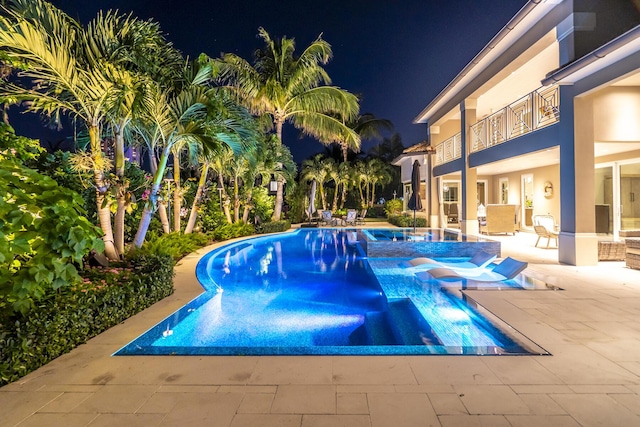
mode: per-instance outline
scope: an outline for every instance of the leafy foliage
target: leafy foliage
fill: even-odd
[[[61,187],[52,179],[26,167],[5,152],[0,157],[0,310],[13,310],[25,313],[51,288],[56,289],[76,283],[80,280],[76,266],[82,265],[83,258],[93,249],[101,252],[104,247],[99,230],[84,217],[83,200],[76,192]]]
[[[72,287],[54,291],[50,289],[42,300],[31,311],[27,317],[17,313],[0,318],[0,386],[27,374],[86,341],[90,338],[121,322],[171,294],[173,290],[173,261],[169,255],[155,255],[140,251],[132,257],[126,267],[119,265],[103,268],[93,268],[83,271],[84,280]]]
[[[255,234],[255,230],[253,225],[240,222],[235,222],[237,223],[223,225],[217,228],[208,234],[211,238],[217,241],[221,241],[244,236]]]
[[[278,221],[274,221],[263,223],[256,227],[256,232],[264,234],[265,233],[271,233],[287,231],[291,228],[291,223],[287,220],[282,220]]]
[[[385,203],[385,208],[384,208],[386,216],[389,217],[393,215],[399,215],[402,211],[402,201],[398,199],[390,199],[392,200],[387,200]]]
[[[413,216],[405,215],[392,215],[388,217],[388,222],[399,227],[414,227],[414,220]],[[426,227],[427,223],[426,218],[422,217],[417,217],[415,222],[417,227]]]
[[[169,233],[160,236],[152,240],[146,242],[143,247],[144,251],[151,254],[162,255],[169,255],[176,261],[188,254],[193,252],[202,247],[210,243],[209,239],[206,235],[198,233],[192,234]]]

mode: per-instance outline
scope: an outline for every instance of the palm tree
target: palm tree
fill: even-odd
[[[87,37],[81,26],[62,11],[41,0],[14,0],[10,6],[3,8],[7,16],[0,17],[0,46],[10,64],[21,70],[20,74],[38,84],[31,87],[25,87],[15,83],[5,83],[0,90],[0,98],[14,102],[28,101],[28,111],[40,112],[56,118],[63,112],[67,112],[85,123],[88,129],[91,152],[90,161],[96,193],[98,216],[104,236],[106,255],[112,259],[118,259],[119,255],[114,243],[110,211],[105,199],[109,188],[105,175],[106,163],[101,151],[99,135],[113,97],[118,91],[117,82],[126,77],[127,72],[111,64],[82,53],[89,51]]]
[[[382,139],[382,130],[393,130],[393,125],[389,120],[376,118],[372,113],[366,113],[346,123],[346,125],[350,128],[360,137],[356,144],[351,139],[339,140],[338,143],[341,149],[343,162],[348,162],[348,151],[351,150],[357,153],[360,149],[360,140]]]
[[[270,115],[278,140],[282,145],[282,130],[285,122],[289,122],[306,134],[326,144],[345,140],[350,144],[359,143],[359,136],[343,123],[355,117],[359,109],[358,101],[356,96],[338,87],[330,86],[331,81],[323,66],[333,57],[330,45],[320,37],[308,46],[298,57],[294,56],[295,48],[295,40],[284,37],[279,40],[273,40],[263,28],[259,28],[259,36],[265,41],[265,48],[256,51],[254,66],[235,54],[224,54],[220,63],[222,83],[245,105],[256,115]],[[279,179],[273,218],[279,220],[281,215],[283,200],[283,182]]]
[[[323,211],[327,209],[325,186],[326,183],[333,179],[331,173],[335,166],[335,161],[330,158],[325,158],[322,154],[318,154],[311,159],[308,159],[303,162],[302,169],[302,180],[307,181],[316,180],[318,187],[318,192],[321,202]]]

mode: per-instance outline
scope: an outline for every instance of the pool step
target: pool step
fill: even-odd
[[[440,345],[439,341],[424,318],[409,298],[389,300],[388,310],[384,311],[366,313],[364,323],[351,334],[350,339],[351,345],[423,345],[427,344]]]

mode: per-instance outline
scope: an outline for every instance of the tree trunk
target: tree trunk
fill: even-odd
[[[229,203],[227,203],[228,197],[225,190],[224,189],[224,181],[221,173],[219,173],[218,176],[218,182],[219,188],[223,189],[221,193],[222,205],[221,207],[227,220],[230,224],[233,222],[231,216],[229,208]],[[222,194],[224,194],[224,197],[222,197]]]
[[[173,173],[175,186],[174,189],[173,198],[174,204],[173,209],[174,219],[173,217],[174,227],[174,231],[180,234],[181,230],[181,219],[180,217],[182,197],[181,185],[180,154],[179,150],[174,151],[174,164]]]
[[[108,190],[108,186],[104,179],[104,172],[99,168],[94,168],[94,177],[96,192],[97,211],[101,229],[104,233],[103,240],[105,244],[105,255],[112,260],[119,260],[119,253],[114,243],[113,231],[111,221],[111,213],[109,207],[105,202],[105,196]],[[100,145],[97,124],[92,124],[89,129],[90,143],[94,165],[99,165],[103,164],[102,153]]]
[[[185,229],[185,234],[190,234],[195,226],[197,218],[198,211],[198,207],[203,190],[205,184],[209,166],[208,162],[205,162],[203,165],[198,185],[192,206],[188,222]]]
[[[284,180],[281,176],[277,176],[277,187],[275,204],[274,208],[274,212],[272,218],[275,222],[281,219],[282,210],[284,199]],[[282,133],[283,123],[282,119],[276,118],[275,123],[277,137],[281,146],[282,143]]]
[[[338,209],[338,196],[340,184],[336,181],[334,181],[335,183],[335,187],[333,200],[332,204],[333,208],[334,211]]]
[[[134,241],[134,245],[139,248],[144,242],[153,213],[158,203],[158,195],[163,178],[169,153],[169,147],[164,150],[159,163],[158,168],[154,176],[154,179],[150,194],[144,209]]]
[[[234,222],[238,222],[240,218],[240,214],[239,213],[240,209],[239,188],[239,181],[237,175],[234,179]]]
[[[115,246],[119,253],[124,253],[124,225],[127,202],[127,186],[124,179],[125,171],[124,140],[123,130],[124,126],[123,121],[115,125],[115,173],[117,177],[116,184],[116,194],[117,208],[115,218]]]
[[[167,234],[171,233],[170,222],[168,216],[167,204],[164,200],[162,201],[158,201],[156,204],[157,209],[164,233]]]

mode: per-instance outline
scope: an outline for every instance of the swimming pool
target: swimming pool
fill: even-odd
[[[206,254],[198,263],[197,274],[205,292],[116,353],[120,355],[152,354],[217,355],[319,354],[544,354],[543,350],[478,307],[468,304],[459,290],[420,282],[398,266],[400,259],[392,258],[371,260],[366,257],[353,229],[302,229],[292,232],[254,238],[221,247]]]

